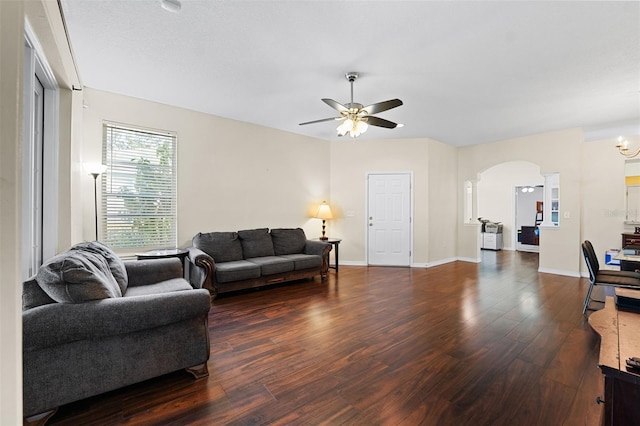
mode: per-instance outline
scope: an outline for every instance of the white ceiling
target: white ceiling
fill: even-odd
[[[397,1],[183,0],[180,13],[164,11],[159,0],[61,0],[82,83],[86,86],[328,140],[337,139],[333,121],[299,127],[298,123],[338,115],[320,100],[325,97],[347,104],[351,93],[344,74],[349,71],[361,72],[354,86],[354,100],[365,105],[393,98],[401,98],[405,105],[376,115],[406,125],[396,129],[372,128],[361,138],[431,138],[451,145],[464,146],[574,127],[605,136],[613,129],[640,129],[640,2],[579,2]]]

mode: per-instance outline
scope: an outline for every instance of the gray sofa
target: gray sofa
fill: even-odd
[[[23,411],[25,423],[44,424],[59,406],[184,368],[197,378],[208,376],[207,363],[209,355],[208,313],[210,306],[210,292],[192,286],[184,277],[183,266],[178,258],[122,262],[108,247],[96,242],[79,244],[47,261],[33,278],[23,283]]]
[[[190,274],[199,274],[192,279],[202,280],[204,288],[209,289],[213,297],[222,293],[312,277],[320,275],[321,279],[326,279],[328,272],[328,256],[332,245],[316,240],[308,240],[302,228],[281,228],[275,229],[259,228],[234,232],[220,232],[198,233],[192,240],[193,247],[189,248],[189,259],[199,267]]]

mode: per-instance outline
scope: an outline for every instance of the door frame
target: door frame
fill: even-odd
[[[409,175],[409,191],[410,203],[409,212],[410,216],[409,221],[409,263],[408,267],[413,267],[414,241],[413,243],[414,227],[414,194],[413,190],[414,186],[414,171],[370,171],[365,173],[364,187],[365,195],[364,221],[365,241],[365,264],[369,266],[369,213],[369,177],[372,175]]]

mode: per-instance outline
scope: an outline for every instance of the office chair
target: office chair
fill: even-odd
[[[589,306],[592,301],[600,301],[592,299],[591,296],[594,286],[598,285],[634,289],[640,290],[640,273],[632,271],[600,270],[598,259],[594,249],[590,241],[586,240],[582,243],[582,249],[589,272],[590,284],[584,301],[582,314],[585,314],[587,309],[592,310]]]

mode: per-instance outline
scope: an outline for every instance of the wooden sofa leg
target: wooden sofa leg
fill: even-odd
[[[198,379],[209,376],[208,369],[206,361],[205,363],[198,365],[186,368],[185,370],[189,373],[193,375],[195,379]]]
[[[23,424],[26,425],[40,426],[45,425],[48,420],[57,412],[58,408],[57,407],[53,409],[42,413],[23,418]]]

